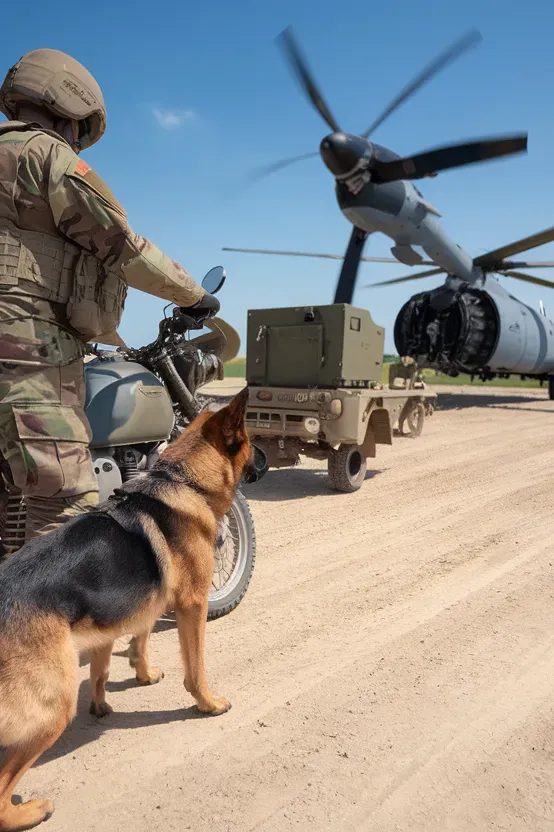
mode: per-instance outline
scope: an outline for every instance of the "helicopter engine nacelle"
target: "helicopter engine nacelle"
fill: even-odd
[[[496,281],[488,278],[486,291],[464,282],[456,287],[446,284],[432,291],[413,296],[402,308],[396,319],[394,333],[396,348],[400,354],[415,357],[421,367],[431,367],[448,372],[477,373],[483,369],[493,372],[540,376],[554,372],[554,326],[546,316],[535,311],[511,295]]]

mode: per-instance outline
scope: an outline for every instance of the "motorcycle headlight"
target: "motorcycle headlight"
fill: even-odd
[[[219,358],[213,353],[202,353],[198,350],[198,357],[194,367],[194,380],[196,388],[215,380],[222,380],[224,377],[224,372],[223,365]]]
[[[221,380],[224,376],[223,365],[219,358],[212,352],[205,352],[184,341],[172,347],[170,354],[179,375],[193,395],[197,388],[214,380]]]

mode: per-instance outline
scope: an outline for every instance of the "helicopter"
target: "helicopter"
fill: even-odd
[[[425,198],[413,181],[437,175],[441,171],[528,151],[526,133],[443,146],[410,156],[400,156],[388,148],[370,141],[369,137],[404,102],[447,65],[483,39],[477,29],[471,29],[431,61],[360,135],[343,132],[328,106],[289,25],[277,38],[306,96],[332,132],[322,139],[319,150],[279,161],[254,172],[249,180],[257,181],[288,166],[319,155],[335,180],[335,195],[340,210],[353,227],[344,256],[309,252],[223,247],[225,251],[292,256],[318,257],[342,260],[333,302],[351,304],[361,261],[433,267],[417,273],[369,284],[364,289],[446,274],[445,283],[430,291],[415,295],[403,305],[394,324],[394,341],[399,354],[413,357],[420,367],[434,368],[453,376],[463,372],[485,380],[513,375],[548,380],[550,398],[554,398],[554,326],[541,306],[539,314],[512,295],[493,276],[503,275],[554,289],[554,282],[519,271],[523,268],[553,268],[554,262],[513,260],[515,256],[554,240],[554,226],[474,258],[444,232],[440,224],[441,213]],[[393,240],[392,258],[362,256],[369,236],[380,232]],[[414,246],[422,249],[429,259],[425,260]]]

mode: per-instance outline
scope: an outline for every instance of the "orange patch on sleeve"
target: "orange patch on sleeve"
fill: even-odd
[[[81,176],[83,176],[91,169],[89,165],[83,160],[79,160],[75,168],[75,173]]]

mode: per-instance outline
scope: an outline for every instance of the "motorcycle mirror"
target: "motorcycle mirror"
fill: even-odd
[[[209,270],[204,277],[201,284],[207,293],[214,295],[221,289],[226,279],[226,272],[223,266],[216,266]]]

